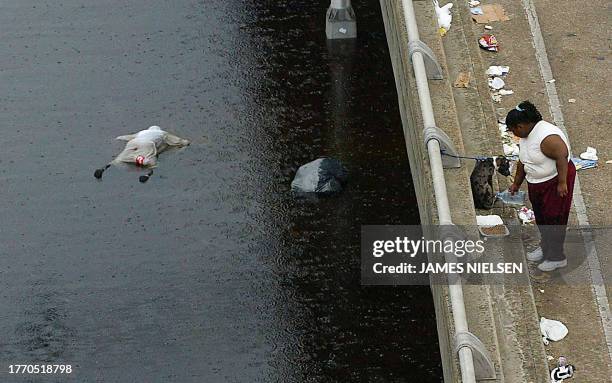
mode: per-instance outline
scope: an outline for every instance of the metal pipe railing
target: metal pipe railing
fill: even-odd
[[[439,221],[439,225],[453,225],[450,210],[443,168],[439,142],[434,139],[427,141],[427,147]],[[412,61],[424,127],[436,127],[424,60],[422,53],[417,51],[412,54]],[[456,333],[469,332],[462,287],[460,280],[451,280],[449,275],[449,294]],[[458,352],[462,383],[476,383],[472,350],[468,347],[462,347]],[[413,4],[411,0],[402,0],[405,21],[409,42],[420,40]]]

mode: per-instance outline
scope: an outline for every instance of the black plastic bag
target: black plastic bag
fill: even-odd
[[[301,166],[296,173],[295,177],[291,184],[291,191],[298,193],[334,194],[341,191],[348,178],[348,172],[341,162],[335,159],[324,157],[313,161]]]

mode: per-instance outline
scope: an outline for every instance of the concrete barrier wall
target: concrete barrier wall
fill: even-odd
[[[395,80],[407,152],[409,159],[412,176],[419,207],[420,218],[422,225],[435,224],[437,217],[426,147],[423,142],[422,130],[423,126],[420,116],[420,108],[410,60],[409,60],[407,47],[401,43],[400,33],[405,33],[403,21],[403,15],[400,2],[394,2],[386,0],[380,0],[381,7]],[[448,289],[444,286],[432,286],[432,292],[436,312],[438,335],[445,382],[455,382],[459,381],[452,349],[452,340],[454,335],[451,314],[447,297]]]

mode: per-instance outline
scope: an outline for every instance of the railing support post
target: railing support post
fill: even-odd
[[[428,75],[425,64],[425,57],[430,53],[420,45],[419,33],[412,0],[402,0],[405,21],[411,52],[412,64],[415,77],[423,123],[425,127],[425,143],[427,148],[438,215],[439,225],[453,225],[451,217],[441,154],[441,146],[445,146],[448,151],[452,145],[450,141],[436,126],[428,83]],[[480,346],[481,342],[469,332],[461,279],[449,274],[448,279],[449,298],[453,316],[456,339],[456,351],[458,355],[462,383],[476,383],[477,377],[495,377],[495,372],[491,360],[485,348]],[[474,358],[475,353],[477,362],[475,367]],[[448,263],[449,254],[445,254]],[[457,160],[453,165],[460,165]]]

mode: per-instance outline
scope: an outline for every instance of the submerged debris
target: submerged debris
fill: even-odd
[[[340,192],[348,177],[348,172],[341,162],[335,159],[325,157],[313,161],[301,166],[298,170],[291,184],[291,191],[298,193],[306,193],[329,194]]]

